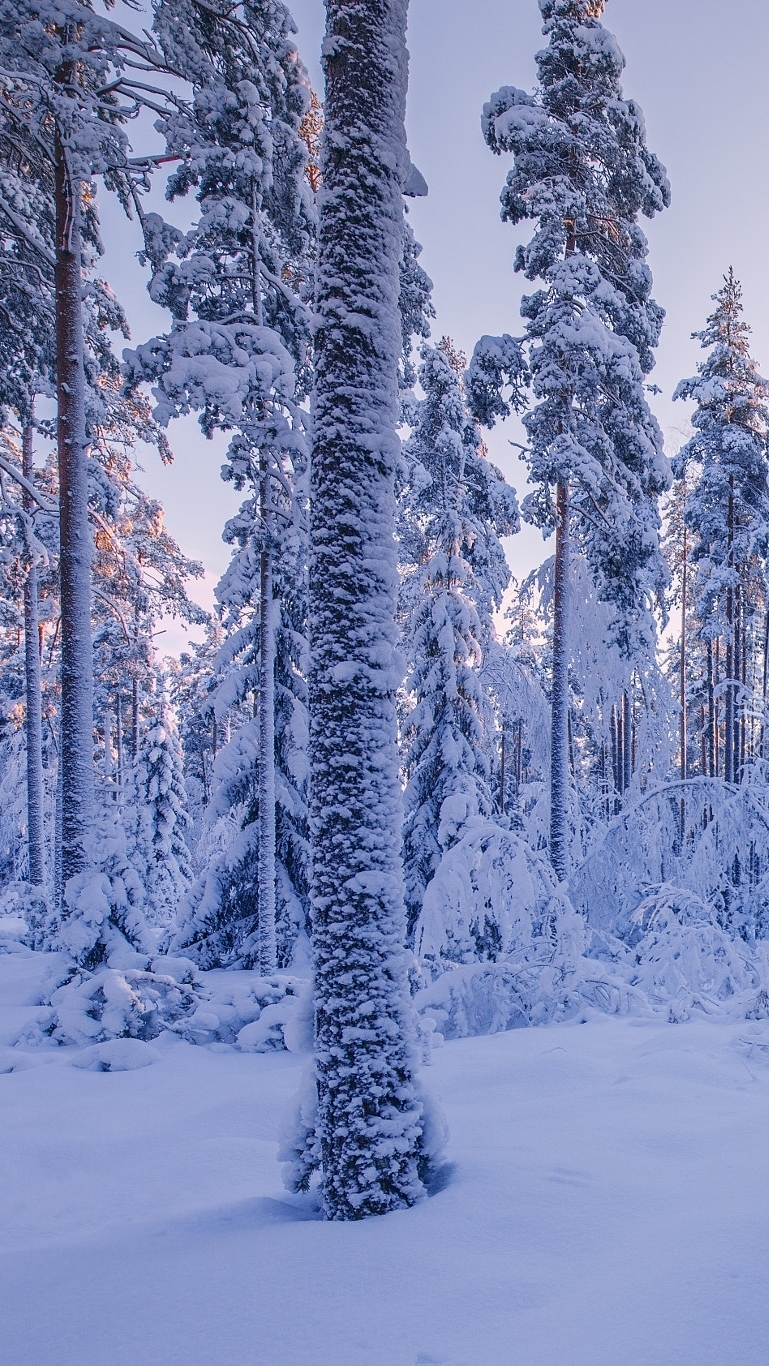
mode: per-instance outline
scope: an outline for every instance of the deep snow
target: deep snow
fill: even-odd
[[[353,1225],[318,1221],[311,1201],[284,1194],[276,1159],[276,1140],[306,1060],[286,1053],[242,1054],[224,1045],[197,1048],[167,1034],[138,1050],[139,1070],[84,1071],[83,1049],[2,1049],[0,1084],[0,1356],[4,1366],[112,1366],[148,1360],[200,1366],[545,1366],[764,1366],[769,1357],[769,1184],[766,1177],[769,1124],[769,1025],[699,1020],[680,1025],[596,1016],[584,1024],[558,1025],[454,1042],[435,1050],[426,1078],[445,1110],[450,1128],[449,1161],[437,1193],[414,1209]],[[29,959],[0,956],[0,1032],[14,1033],[36,991]]]

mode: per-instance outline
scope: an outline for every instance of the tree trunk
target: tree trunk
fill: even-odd
[[[616,796],[620,791],[619,750],[619,720],[616,706],[612,705],[610,720],[610,734],[612,774],[615,797],[615,815],[616,813]]]
[[[707,645],[707,726],[708,736],[707,745],[708,767],[708,776],[712,778],[716,776],[716,750],[717,746],[714,677],[713,642],[708,638]],[[766,618],[769,622],[769,612]]]
[[[735,626],[734,587],[730,584],[726,591],[726,616],[727,622],[725,667],[726,671],[724,758],[724,778],[727,783],[734,783],[735,776]],[[728,499],[727,518],[728,544],[727,562],[729,569],[733,568],[734,499],[731,491]],[[730,490],[733,490],[733,477],[729,477]]]
[[[405,919],[400,851],[402,818],[395,702],[398,681],[395,615],[397,584],[394,483],[398,451],[399,268],[403,234],[402,179],[405,170],[406,0],[327,0],[325,124],[317,276],[310,583],[311,672],[310,687],[312,917],[316,994],[316,1062],[323,1198],[328,1218],[355,1219],[411,1204],[420,1194],[421,1106],[412,1075],[410,1008],[403,951]]]
[[[564,880],[568,873],[568,835],[567,830],[569,783],[568,722],[569,716],[568,647],[568,607],[570,560],[569,498],[568,486],[560,481],[557,486],[557,515],[554,594],[552,687],[551,702],[551,784],[550,853],[552,866],[559,880]]]
[[[501,734],[500,776],[499,801],[499,807],[501,815],[505,815],[505,790],[506,768],[506,733],[503,719]]]
[[[131,754],[134,768],[138,762],[139,746],[139,688],[138,679],[135,675],[132,680],[131,734]]]
[[[260,496],[263,543],[260,555],[260,618],[258,786],[259,792],[258,896],[259,964],[261,974],[266,977],[276,970],[276,941],[275,856],[276,826],[275,791],[275,727],[274,708],[275,646],[272,549],[269,510],[269,473],[263,465],[260,481]]]
[[[767,691],[769,680],[769,608],[765,614],[763,645],[762,707],[761,734],[761,744],[760,753],[762,760],[767,757],[766,737],[767,733],[766,713],[767,705]]]
[[[37,886],[43,886],[45,877],[44,825],[44,785],[42,759],[42,693],[40,639],[38,615],[38,575],[37,564],[30,547],[30,558],[24,585],[25,665],[28,846],[29,882]],[[25,479],[32,484],[34,473],[33,439],[35,431],[30,420],[24,426],[22,444],[22,466]],[[23,502],[28,513],[32,511],[32,498],[26,493]]]
[[[63,146],[57,133],[55,159],[56,264],[55,268],[57,389],[57,430],[60,500],[61,690],[62,884],[89,866],[94,804],[93,737],[93,672],[91,626],[91,578],[92,540],[89,522],[85,412],[85,384],[81,303],[82,287],[80,213],[81,184],[70,176]],[[73,77],[69,67],[60,74],[63,86]]]
[[[116,741],[117,763],[117,799],[118,803],[122,803],[122,794],[124,775],[123,737],[122,718],[122,706],[119,692],[116,697]]]
[[[680,715],[680,780],[685,783],[688,775],[687,770],[687,651],[686,634],[688,552],[686,524],[684,525],[683,540],[682,585],[679,695]],[[680,843],[682,852],[685,840],[686,816],[686,801],[682,792],[680,803]]]
[[[623,791],[628,792],[632,779],[632,715],[630,687],[623,694],[623,754],[622,758],[623,772]]]

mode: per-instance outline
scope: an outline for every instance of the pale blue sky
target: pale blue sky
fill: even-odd
[[[656,296],[668,314],[654,379],[664,394],[653,402],[672,452],[686,423],[687,406],[669,401],[678,379],[694,371],[700,350],[689,334],[702,325],[724,272],[731,263],[744,284],[746,315],[754,329],[754,355],[769,372],[769,267],[767,247],[767,175],[769,171],[769,107],[768,102],[769,6],[757,0],[609,0],[603,22],[616,34],[626,57],[625,93],[640,101],[646,116],[649,144],[667,166],[673,189],[673,207],[648,226]],[[468,352],[482,332],[518,331],[522,280],[510,271],[516,232],[499,221],[498,196],[508,165],[485,148],[479,125],[482,103],[500,85],[534,86],[534,53],[542,43],[537,0],[411,0],[409,41],[411,69],[408,122],[411,153],[431,188],[426,201],[412,201],[411,220],[424,249],[422,262],[435,283],[436,338],[446,331]],[[228,551],[219,541],[221,524],[233,500],[218,478],[219,456],[198,438],[192,423],[170,430],[178,461],[170,472],[148,459],[146,482],[166,503],[169,524],[189,553],[201,557],[215,577],[226,564]],[[111,207],[105,207],[105,226],[114,242],[106,267],[117,265],[137,340],[164,326],[162,315],[142,295],[142,275],[129,261],[136,244]],[[300,48],[314,83],[322,90],[318,58],[324,15],[323,0],[294,0]],[[521,574],[548,553],[538,533],[527,528],[510,546],[512,568]],[[492,435],[491,453],[521,492],[525,476],[506,441],[512,430]]]

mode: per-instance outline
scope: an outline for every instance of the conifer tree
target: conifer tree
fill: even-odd
[[[709,353],[695,377],[680,382],[675,397],[693,399],[697,405],[691,420],[696,433],[677,455],[674,468],[679,476],[687,466],[697,471],[684,516],[696,539],[693,551],[695,608],[701,637],[708,645],[708,750],[716,750],[715,697],[720,682],[724,698],[722,775],[727,784],[740,781],[751,740],[747,728],[748,657],[760,650],[760,673],[765,673],[764,608],[767,598],[767,555],[769,551],[769,382],[760,375],[749,351],[750,328],[743,318],[742,289],[731,268],[714,300],[716,307],[702,331],[694,334]],[[714,678],[715,646],[722,641],[720,678]]]
[[[400,498],[399,535],[404,576],[400,597],[412,708],[406,719],[404,858],[407,912],[410,929],[420,913],[425,887],[435,871],[443,850],[456,842],[468,817],[490,813],[488,710],[478,678],[484,649],[493,635],[492,612],[499,607],[510,576],[499,537],[519,529],[516,496],[483,453],[478,428],[467,412],[461,378],[465,361],[445,338],[438,348],[423,347],[419,378],[425,397],[414,409],[414,429],[404,451],[406,482]]]
[[[205,432],[233,429],[224,475],[249,495],[224,533],[236,546],[232,565],[221,586],[221,597],[238,641],[230,657],[248,654],[248,668],[239,660],[239,678],[250,690],[256,686],[258,733],[256,757],[259,798],[255,814],[257,888],[241,889],[258,909],[260,968],[267,974],[276,968],[275,907],[276,861],[275,682],[279,606],[275,566],[302,519],[300,484],[306,461],[305,419],[299,406],[307,367],[309,314],[306,305],[313,227],[310,188],[304,177],[307,151],[299,130],[310,99],[309,86],[293,40],[294,24],[282,0],[252,0],[236,9],[170,4],[161,29],[169,44],[179,41],[178,19],[187,20],[180,58],[194,86],[193,105],[164,124],[169,152],[181,160],[168,185],[171,198],[195,188],[201,219],[185,236],[153,214],[143,216],[146,255],[154,270],[149,290],[154,300],[172,309],[173,330],[128,356],[134,379],[159,379],[159,420],[194,409]],[[204,932],[185,916],[185,933]]]
[[[133,173],[124,125],[144,103],[159,111],[179,103],[178,97],[146,83],[146,72],[168,74],[171,69],[158,43],[147,36],[138,37],[82,0],[6,0],[0,7],[0,119],[5,147],[15,145],[16,163],[0,198],[0,217],[10,225],[13,250],[28,262],[27,293],[31,284],[40,303],[36,328],[28,329],[28,353],[15,378],[33,395],[35,376],[55,371],[60,512],[61,648],[62,869],[64,882],[90,867],[89,841],[94,807],[93,744],[93,687],[90,608],[91,538],[88,525],[87,361],[84,343],[84,271],[101,249],[92,177],[100,174],[126,205],[138,177],[146,179],[150,163]],[[39,331],[53,321],[55,360],[49,360]],[[30,313],[28,297],[22,319]]]
[[[136,848],[139,858],[134,861],[143,883],[148,919],[155,924],[168,924],[176,913],[179,904],[191,881],[190,853],[187,843],[188,819],[181,750],[173,718],[170,713],[161,681],[156,716],[142,739],[136,783]]]
[[[624,60],[614,37],[600,23],[605,0],[538,0],[549,45],[536,56],[540,86],[535,96],[508,86],[497,92],[483,110],[483,132],[491,150],[514,155],[502,197],[502,217],[514,225],[528,218],[538,221],[533,239],[517,250],[515,265],[531,282],[541,278],[544,286],[523,300],[528,360],[537,405],[525,418],[530,448],[527,457],[535,489],[522,506],[526,518],[556,534],[552,688],[551,805],[550,857],[559,878],[568,874],[567,806],[569,782],[567,637],[572,543],[586,555],[603,597],[615,606],[614,634],[626,652],[652,630],[648,605],[660,578],[656,497],[669,483],[661,434],[645,400],[644,376],[651,370],[663,314],[652,299],[646,240],[638,225],[638,215],[653,216],[670,201],[664,168],[646,147],[643,117],[635,102],[623,97],[620,81]],[[505,379],[506,355],[489,364],[489,346],[482,343],[475,368],[486,414],[493,419],[508,408],[492,381]],[[511,351],[512,338],[497,339],[498,350]],[[515,350],[507,369],[516,379]]]
[[[395,707],[399,671],[396,655],[395,468],[398,454],[399,268],[403,245],[402,189],[409,175],[404,125],[407,72],[405,0],[328,0],[325,43],[326,101],[319,216],[319,242],[312,480],[310,735],[311,753],[312,922],[316,991],[317,1136],[326,1216],[350,1220],[412,1204],[422,1192],[419,1170],[423,1117],[413,1078],[404,951],[405,922],[399,845],[401,817]]]

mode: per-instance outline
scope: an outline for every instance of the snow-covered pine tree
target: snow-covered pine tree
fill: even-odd
[[[403,245],[402,190],[409,172],[404,123],[407,79],[406,0],[328,0],[325,48],[326,93],[319,231],[312,478],[310,733],[311,772],[312,924],[316,990],[317,1145],[327,1218],[355,1219],[409,1205],[419,1198],[423,1113],[414,1080],[404,948],[405,925],[400,847],[401,812],[395,706],[400,673],[396,645],[395,469],[398,456],[399,268]]]
[[[477,425],[467,412],[461,378],[465,362],[446,339],[436,348],[423,346],[419,380],[425,397],[413,409],[413,431],[404,449],[405,482],[399,501],[399,536],[403,574],[400,596],[408,674],[407,688],[414,703],[405,720],[405,771],[404,867],[409,930],[420,914],[425,889],[445,850],[458,840],[468,818],[491,813],[492,802],[488,787],[491,714],[483,696],[478,674],[485,646],[493,636],[492,611],[498,609],[510,576],[499,537],[519,529],[516,495],[484,454]]]
[[[135,170],[130,163],[124,125],[147,102],[157,111],[181,104],[180,97],[144,80],[147,73],[168,75],[171,69],[157,41],[135,34],[80,0],[15,0],[0,5],[0,117],[17,149],[16,180],[6,179],[0,212],[24,253],[35,263],[30,280],[41,280],[41,319],[55,315],[55,375],[60,508],[61,664],[62,881],[88,869],[94,800],[93,761],[93,699],[90,603],[91,539],[88,524],[88,456],[83,305],[84,267],[100,250],[93,177],[99,174],[126,206],[152,168],[151,159]],[[20,184],[27,189],[21,199],[16,192]],[[43,211],[26,216],[35,206]]]
[[[502,217],[514,224],[532,218],[539,224],[532,240],[517,251],[515,265],[530,280],[542,279],[545,286],[523,300],[522,311],[527,321],[527,353],[537,405],[525,418],[530,447],[527,459],[536,490],[523,503],[523,516],[556,535],[552,689],[551,858],[559,878],[568,873],[567,811],[569,794],[567,624],[572,540],[587,557],[603,596],[615,605],[615,636],[628,651],[634,639],[652,632],[648,603],[659,582],[657,495],[669,484],[661,434],[645,400],[644,377],[651,369],[663,315],[652,299],[646,240],[638,225],[638,215],[652,216],[669,204],[669,187],[662,165],[646,148],[643,118],[636,103],[623,97],[620,81],[624,60],[615,39],[600,22],[605,0],[538,0],[549,45],[536,56],[540,85],[536,96],[505,86],[484,106],[483,129],[488,146],[497,154],[512,152],[514,160],[502,196]],[[493,419],[506,405],[487,391],[494,372],[488,366],[488,345],[481,344],[477,363],[486,414]]]
[[[691,420],[696,433],[675,458],[674,469],[680,477],[686,467],[695,483],[688,497],[685,517],[696,541],[693,549],[694,597],[699,633],[707,648],[708,742],[711,771],[720,773],[727,783],[740,782],[746,762],[761,756],[761,729],[751,724],[751,713],[761,716],[766,703],[766,655],[767,555],[769,551],[769,382],[760,375],[749,351],[750,328],[743,318],[742,290],[731,268],[713,299],[716,305],[703,330],[694,334],[709,353],[694,377],[680,382],[675,397],[693,399],[697,405]],[[717,692],[723,692],[723,759],[718,760]],[[762,679],[757,698],[750,699],[755,677]]]
[[[188,818],[181,749],[174,720],[169,710],[162,679],[158,678],[156,697],[157,710],[153,721],[142,737],[136,781],[135,836],[136,857],[133,861],[140,875],[144,889],[147,918],[152,925],[168,925],[176,913],[180,902],[191,882],[191,860],[187,842]]]
[[[248,653],[232,677],[257,694],[257,750],[245,746],[240,757],[258,768],[258,798],[250,848],[257,858],[256,887],[246,891],[259,920],[259,965],[265,974],[275,969],[276,795],[275,683],[277,619],[276,560],[302,521],[300,484],[307,457],[303,415],[298,405],[307,366],[309,313],[306,304],[313,224],[310,188],[304,176],[307,151],[299,131],[311,94],[293,39],[294,24],[282,0],[261,0],[221,9],[168,0],[163,7],[163,33],[176,45],[194,88],[193,108],[164,124],[169,150],[182,161],[168,184],[171,198],[194,187],[202,218],[184,238],[153,214],[144,217],[146,252],[153,269],[151,296],[171,309],[175,323],[169,336],[156,339],[129,357],[134,379],[159,379],[159,419],[197,409],[204,431],[233,429],[224,476],[249,495],[225,534],[238,546],[220,592],[237,637],[229,659]],[[182,933],[196,943],[202,935],[213,949],[208,911],[203,925],[186,915]],[[227,907],[245,901],[230,884]],[[238,937],[226,932],[230,955]]]

